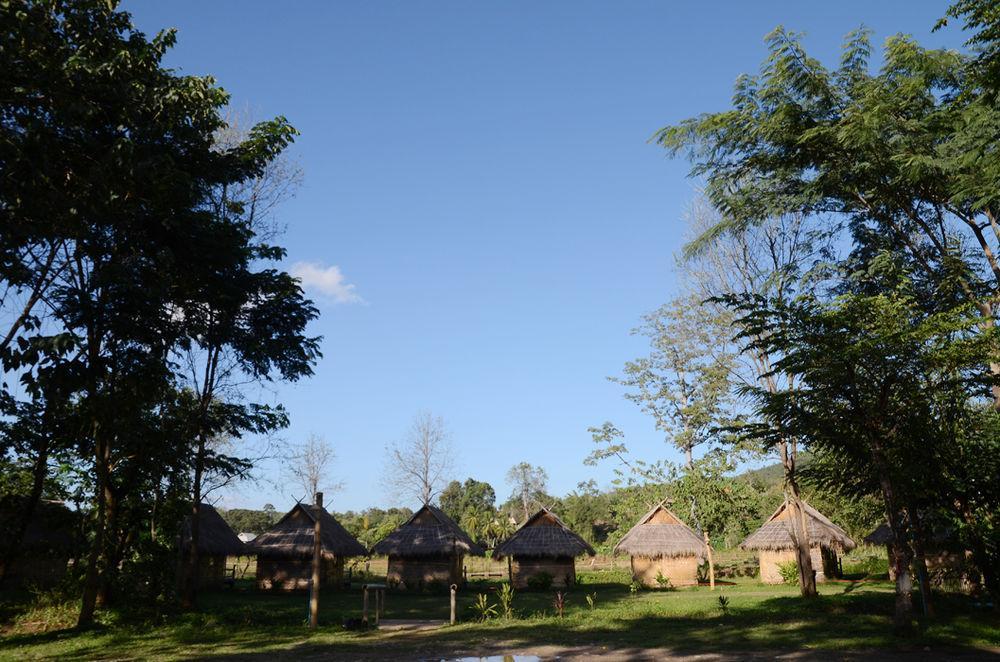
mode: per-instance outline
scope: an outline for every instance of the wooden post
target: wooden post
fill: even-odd
[[[363,605],[362,622],[366,629],[369,623],[368,618],[368,587],[366,583],[362,588],[363,592]]]
[[[375,588],[375,625],[378,626],[380,622],[380,617],[384,608],[384,591],[380,588]]]
[[[456,622],[456,601],[457,585],[452,584],[450,588],[450,624],[455,626]]]
[[[315,507],[316,511],[314,519],[314,541],[310,598],[310,612],[309,625],[310,629],[316,629],[318,625],[319,596],[322,555],[321,522],[320,513],[323,507],[323,493],[318,491],[315,495]]]
[[[510,556],[507,557],[508,575],[508,579],[509,583],[513,586],[512,567],[512,561]]]
[[[709,568],[709,572],[710,590],[714,591],[715,585],[715,578],[713,558],[711,545],[707,531],[703,531],[703,535],[706,546]]]

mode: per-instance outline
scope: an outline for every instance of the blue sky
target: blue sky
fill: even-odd
[[[954,28],[930,34],[946,3],[908,1],[630,2],[257,2],[126,2],[140,30],[177,27],[180,39],[167,64],[190,74],[211,74],[231,93],[234,107],[251,109],[257,119],[283,114],[302,132],[291,153],[306,175],[298,196],[280,209],[289,261],[325,270],[328,295],[310,287],[323,315],[311,331],[323,337],[324,356],[311,380],[275,387],[273,397],[289,408],[293,425],[282,436],[293,443],[314,431],[333,443],[339,456],[331,478],[344,481],[344,490],[326,499],[332,510],[387,505],[380,483],[382,449],[402,435],[419,409],[445,417],[459,452],[457,477],[487,480],[506,498],[505,470],[520,460],[542,465],[550,475],[550,491],[561,495],[591,477],[606,486],[612,467],[588,468],[581,462],[593,447],[586,428],[612,419],[639,457],[679,459],[645,417],[606,378],[645,349],[629,332],[641,315],[671,298],[675,287],[674,254],[681,244],[684,210],[697,191],[683,160],[671,160],[647,139],[658,128],[701,112],[726,109],[737,75],[755,71],[765,55],[763,36],[779,24],[806,33],[809,52],[832,64],[845,34],[862,23],[874,29],[877,42],[896,32],[912,33],[926,45],[959,47],[962,36]],[[289,508],[298,490],[281,484],[282,471],[273,461],[262,468],[270,480],[226,494],[224,506]]]

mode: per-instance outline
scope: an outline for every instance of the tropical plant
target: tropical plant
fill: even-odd
[[[479,593],[475,601],[470,607],[475,616],[480,622],[484,622],[496,617],[498,614],[496,606],[490,603],[487,594],[483,593]]]
[[[513,604],[515,596],[515,592],[511,583],[503,581],[497,591],[499,611],[500,616],[506,619],[512,619],[514,614],[513,609]]]

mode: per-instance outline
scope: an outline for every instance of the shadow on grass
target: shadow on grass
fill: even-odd
[[[0,643],[0,649],[23,651],[28,657],[139,658],[255,659],[304,657],[358,659],[475,656],[548,646],[597,654],[608,649],[627,654],[653,649],[678,653],[770,651],[888,649],[920,652],[927,646],[938,652],[943,648],[961,657],[993,655],[983,647],[1000,647],[1000,616],[976,611],[965,596],[949,595],[938,598],[939,617],[906,639],[891,634],[892,595],[884,588],[852,583],[819,599],[807,600],[793,594],[776,596],[757,585],[741,585],[730,591],[683,590],[630,595],[627,588],[616,584],[583,586],[573,592],[566,618],[551,617],[550,593],[518,593],[517,610],[529,619],[462,624],[427,632],[347,632],[338,625],[346,618],[360,615],[360,592],[325,594],[319,631],[305,629],[306,601],[304,594],[224,593],[203,596],[200,612],[176,616],[163,626],[124,625],[85,632],[69,630],[11,637]],[[386,618],[447,619],[447,595],[389,594]],[[489,586],[479,586],[461,594],[460,615],[469,620],[468,605]],[[597,608],[589,610],[584,602],[584,593],[598,594]],[[727,616],[718,609],[718,595],[731,599]]]

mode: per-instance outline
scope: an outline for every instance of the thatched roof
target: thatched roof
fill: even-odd
[[[70,552],[73,548],[75,528],[78,513],[69,509],[60,501],[41,499],[36,503],[21,541],[19,552],[22,556],[31,553],[41,554]],[[29,497],[21,495],[8,495],[0,500],[0,531],[14,531],[20,524],[25,510],[29,503]]]
[[[878,527],[863,539],[866,544],[875,545],[887,545],[892,542],[892,533],[890,528],[887,523],[881,523]]]
[[[957,548],[961,547],[955,539],[953,530],[949,527],[935,527],[927,537],[926,542],[939,547],[955,546]],[[883,522],[871,533],[862,540],[867,544],[874,545],[888,545],[892,543],[893,535],[887,523]],[[925,528],[925,535],[927,531]]]
[[[522,557],[545,558],[575,557],[585,553],[592,556],[596,553],[589,544],[565,525],[555,514],[544,508],[532,516],[505,541],[495,549],[493,556],[496,560],[505,557]]]
[[[749,550],[780,550],[793,549],[795,545],[792,534],[793,530],[786,503],[781,505],[758,530],[749,535],[741,544],[741,548]],[[802,502],[805,511],[810,545],[837,550],[851,550],[857,545],[843,529],[832,522],[816,509]]]
[[[484,554],[484,550],[474,542],[454,521],[438,508],[428,504],[419,509],[405,522],[372,547],[372,553],[382,555],[391,555],[407,558],[449,556],[456,553],[480,556]]]
[[[691,529],[672,513],[664,504],[660,503],[641,517],[614,548],[614,552],[649,558],[695,556],[702,558],[706,551],[704,541]]]
[[[201,503],[199,509],[199,537],[198,550],[200,554],[215,556],[236,556],[248,553],[243,543],[214,507],[206,503]],[[190,524],[190,515],[184,521],[181,539],[181,548],[186,549],[190,544],[191,537]]]
[[[316,518],[320,517],[322,552],[325,558],[364,556],[368,554],[365,549],[325,508],[298,503],[271,528],[246,545],[247,549],[258,555],[272,557],[311,557],[314,552],[314,535]]]

